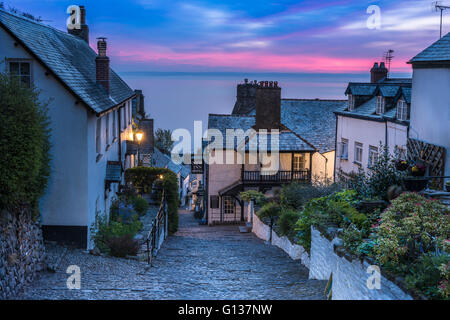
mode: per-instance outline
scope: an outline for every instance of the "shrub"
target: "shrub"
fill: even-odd
[[[113,236],[107,239],[107,245],[109,249],[109,253],[111,256],[118,257],[135,256],[139,253],[139,244],[130,234],[126,234],[121,236]]]
[[[318,184],[314,185],[297,183],[293,183],[288,185],[283,186],[281,194],[281,203],[283,206],[291,208],[296,210],[301,209],[306,202],[312,199],[321,197],[329,195],[338,190],[338,186],[334,184],[333,185],[327,184]]]
[[[125,173],[125,178],[126,182],[141,190],[145,193],[151,193],[153,184],[156,180],[160,179],[161,174],[163,177],[162,184],[168,207],[168,229],[170,233],[175,233],[178,229],[178,213],[179,203],[178,182],[178,178],[173,172],[168,169],[162,168],[140,167],[128,169]]]
[[[376,249],[377,258],[382,264],[389,263],[395,266],[402,262],[413,261],[423,253],[435,252],[439,249],[444,250],[443,243],[448,239],[450,232],[449,213],[449,209],[438,201],[432,200],[428,200],[420,195],[413,193],[404,193],[395,200],[392,201],[392,205],[382,214],[381,222],[378,230],[379,244]]]
[[[5,73],[0,73],[0,151],[0,207],[12,210],[20,205],[29,205],[37,210],[38,199],[45,191],[50,173],[50,157],[49,153],[50,147],[49,136],[50,138],[49,120],[47,113],[47,107],[39,101],[39,92],[34,88],[28,88],[20,83],[17,78]]]
[[[259,218],[264,219],[268,219],[272,220],[275,219],[280,216],[282,208],[280,204],[274,202],[270,202],[266,204],[256,213]]]
[[[102,252],[106,253],[110,253],[110,239],[116,237],[122,237],[127,235],[133,238],[142,228],[142,224],[139,220],[137,215],[135,215],[132,220],[132,222],[128,224],[116,221],[110,220],[109,223],[105,217],[99,218],[98,225],[96,229],[94,224],[91,228],[93,235],[93,239],[96,246]]]
[[[141,197],[137,197],[133,199],[133,206],[134,210],[138,213],[139,216],[142,216],[146,214],[149,207],[149,205],[147,201],[143,198]]]
[[[286,236],[290,239],[292,239],[296,236],[296,232],[295,228],[296,224],[300,217],[300,213],[293,210],[283,210],[281,214],[277,223],[279,227],[281,237],[282,236]]]
[[[239,193],[242,200],[246,202],[255,201],[255,204],[258,206],[262,206],[267,203],[267,199],[264,194],[255,190],[250,190],[248,191]]]

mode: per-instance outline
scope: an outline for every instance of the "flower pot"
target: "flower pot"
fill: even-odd
[[[422,179],[415,177],[408,177],[403,179],[403,182],[406,190],[409,191],[414,192],[418,192],[422,191],[427,188],[428,183],[428,179]]]
[[[407,170],[409,166],[408,163],[398,162],[397,163],[396,161],[395,166],[398,171],[402,171],[402,172]]]

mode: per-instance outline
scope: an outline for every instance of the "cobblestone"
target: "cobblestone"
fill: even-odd
[[[158,255],[153,261],[153,267],[149,268],[145,263],[133,260],[91,255],[80,249],[67,249],[55,273],[44,272],[15,299],[136,299],[214,299],[242,299],[269,300],[286,299],[296,300],[307,299],[324,299],[323,292],[327,281],[308,280],[308,270],[297,261],[293,261],[281,249],[266,244],[251,234],[240,234],[237,226],[199,226],[191,213],[180,211],[180,230],[165,241]],[[78,265],[81,270],[81,290],[69,290],[66,286],[68,275],[65,271],[69,265]],[[57,256],[64,248],[53,246],[47,249],[52,256]]]

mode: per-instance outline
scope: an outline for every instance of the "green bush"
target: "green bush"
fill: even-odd
[[[143,216],[146,214],[149,207],[149,205],[147,201],[143,198],[141,197],[137,197],[133,199],[133,209],[137,212],[139,216]]]
[[[107,221],[106,217],[99,218],[97,229],[94,224],[94,226],[92,226],[91,231],[93,235],[93,239],[96,247],[102,252],[110,254],[111,252],[110,244],[111,238],[123,237],[124,236],[129,236],[133,238],[142,228],[142,224],[139,220],[138,215],[134,215],[131,223],[127,224],[112,220]]]
[[[50,173],[50,138],[49,119],[47,115],[47,107],[39,101],[39,92],[34,88],[27,88],[16,79],[5,73],[0,73],[0,161],[0,207],[14,210],[17,206],[28,205],[37,210],[38,199],[45,191]]]
[[[281,213],[282,208],[280,204],[274,202],[270,202],[266,204],[256,213],[259,218],[264,220],[267,219],[275,219],[279,217]]]
[[[443,245],[449,237],[450,231],[449,215],[450,211],[448,207],[435,200],[428,200],[419,194],[413,193],[404,193],[394,200],[389,208],[383,212],[378,232],[379,245],[376,249],[377,259],[382,264],[390,263],[394,266],[411,262],[418,258],[421,254],[436,252],[437,249],[446,250]]]
[[[135,256],[138,254],[140,246],[138,242],[129,234],[118,236],[113,236],[107,239],[107,245],[109,249],[109,253],[111,256],[118,257]]]
[[[169,219],[168,229],[170,233],[175,233],[178,229],[178,213],[179,203],[178,182],[178,178],[173,172],[168,169],[163,168],[141,167],[128,169],[125,173],[125,178],[126,182],[131,184],[143,192],[149,194],[152,190],[153,182],[159,179],[162,174],[163,178],[163,187],[168,207],[168,221]]]
[[[335,184],[314,185],[298,183],[291,183],[291,184],[283,186],[281,194],[281,204],[285,207],[291,208],[296,210],[302,209],[303,205],[308,201],[315,198],[318,198],[329,195],[337,191],[339,187]]]
[[[282,210],[282,212],[277,223],[279,227],[281,237],[282,236],[286,236],[291,240],[295,238],[296,234],[295,226],[300,217],[300,213],[296,211],[292,210]]]
[[[248,191],[239,193],[242,200],[246,202],[255,201],[255,205],[260,206],[262,206],[267,203],[267,199],[264,194],[255,190],[250,190]]]

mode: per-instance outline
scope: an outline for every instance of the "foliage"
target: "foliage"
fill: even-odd
[[[295,228],[296,224],[300,217],[300,213],[296,211],[287,209],[289,210],[282,210],[282,212],[277,223],[279,227],[281,237],[282,236],[286,236],[290,239],[292,239],[296,236],[296,232]]]
[[[178,178],[173,172],[168,169],[162,168],[140,167],[128,169],[125,173],[125,178],[126,182],[141,190],[145,193],[151,193],[153,184],[156,181],[162,176],[162,185],[165,195],[168,207],[168,217],[169,223],[168,228],[170,233],[175,233],[178,229],[178,211],[179,203],[178,182]]]
[[[240,195],[241,199],[246,202],[249,202],[253,200],[257,206],[261,206],[267,203],[267,199],[264,194],[255,190],[248,190],[250,191],[241,192]]]
[[[139,253],[139,244],[131,235],[127,234],[120,236],[113,236],[107,239],[107,245],[109,249],[109,253],[111,256],[118,257],[135,256]]]
[[[284,207],[288,207],[297,210],[301,209],[304,204],[309,200],[325,196],[337,191],[338,186],[334,184],[318,184],[314,185],[298,183],[293,183],[288,185],[283,186],[281,194],[281,203]]]
[[[387,192],[389,188],[394,185],[402,185],[402,180],[406,173],[397,170],[395,157],[390,153],[388,147],[381,145],[380,146],[379,150],[382,150],[374,163],[366,173],[362,169],[357,173],[352,173],[346,177],[341,171],[339,174],[340,180],[344,182],[348,188],[356,191],[360,199],[387,199]]]
[[[270,202],[266,204],[256,213],[259,218],[264,219],[274,219],[280,216],[282,208],[280,204],[274,202]]]
[[[155,133],[155,147],[159,149],[162,153],[169,155],[170,155],[172,148],[173,150],[174,141],[172,141],[172,131],[168,129],[158,129]]]
[[[147,201],[144,198],[140,197],[135,197],[133,200],[133,206],[134,210],[138,213],[139,216],[142,216],[146,214],[149,207],[149,205]]]
[[[296,226],[296,230],[298,233],[299,242],[306,250],[310,250],[311,234],[311,226],[316,225],[325,227],[330,226],[341,227],[345,227],[353,224],[361,229],[368,226],[368,222],[367,218],[364,214],[360,213],[352,206],[356,201],[356,193],[353,191],[345,190],[345,191],[333,194],[329,196],[310,200],[306,204],[304,208],[300,213],[300,218],[297,222]]]
[[[446,206],[435,200],[428,200],[419,194],[411,193],[405,193],[392,202],[392,205],[382,215],[381,222],[378,230],[379,240],[379,244],[376,249],[377,260],[383,264],[388,262],[395,266],[402,262],[405,263],[413,261],[419,257],[423,253],[435,252],[439,249],[444,249],[442,243],[448,239],[450,232],[449,215],[450,211]]]
[[[12,210],[20,205],[29,205],[36,209],[39,197],[44,193],[50,173],[50,138],[49,119],[47,115],[47,105],[42,104],[39,100],[39,92],[34,88],[29,88],[21,84],[18,79],[4,73],[0,73],[0,124],[0,207]]]
[[[139,220],[137,215],[134,215],[131,223],[127,224],[112,220],[108,221],[106,217],[100,217],[98,222],[97,229],[95,225],[91,226],[91,231],[93,235],[93,239],[96,246],[100,251],[111,254],[111,249],[110,244],[115,242],[110,239],[116,238],[120,238],[125,236],[129,236],[133,238],[142,228],[142,224]]]
[[[438,256],[431,254],[425,254],[420,257],[417,262],[408,266],[405,271],[406,273],[405,282],[408,289],[421,292],[431,299],[449,299],[450,295],[450,290],[448,286],[450,258],[448,255],[442,255]]]

